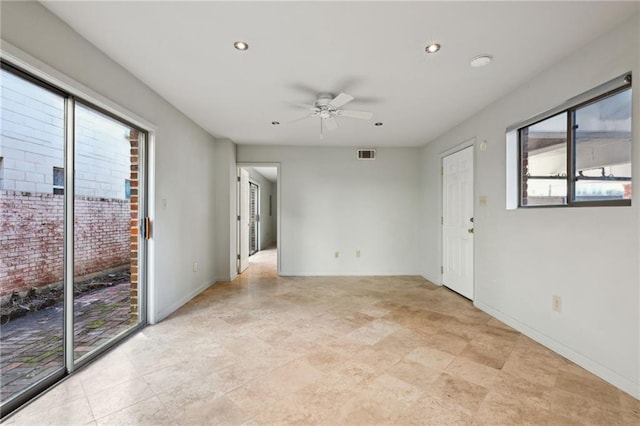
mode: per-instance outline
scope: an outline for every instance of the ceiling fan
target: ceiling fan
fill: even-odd
[[[343,117],[368,120],[372,118],[373,113],[364,111],[342,110],[341,107],[354,99],[354,97],[345,93],[341,93],[335,97],[331,94],[323,93],[318,96],[313,105],[308,105],[298,104],[298,106],[304,107],[311,112],[307,115],[291,122],[291,123],[313,117],[320,117],[320,138],[323,139],[324,127],[328,130],[333,130],[339,127],[337,117]]]

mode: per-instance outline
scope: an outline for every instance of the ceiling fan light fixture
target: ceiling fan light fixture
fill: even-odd
[[[354,100],[354,97],[348,94],[342,92],[336,96],[326,93],[322,93],[318,95],[312,106],[297,104],[309,111],[306,116],[293,121],[294,122],[308,118],[319,118],[320,123],[320,137],[322,140],[325,129],[329,131],[340,128],[338,117],[342,118],[368,120],[372,118],[373,113],[366,111],[346,110],[341,108],[346,104]]]
[[[483,54],[484,55],[479,55],[471,59],[470,63],[471,67],[477,68],[486,66],[487,65],[492,61],[492,57],[491,55]]]
[[[437,52],[441,49],[441,45],[438,43],[432,43],[428,45],[427,45],[425,49],[425,52],[429,54],[433,54]]]
[[[236,41],[234,44],[234,48],[240,51],[244,51],[248,50],[249,46],[247,42],[241,41]]]

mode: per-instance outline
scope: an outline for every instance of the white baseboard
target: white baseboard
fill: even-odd
[[[622,376],[603,365],[587,357],[571,348],[515,319],[479,301],[474,301],[474,305],[478,308],[541,344],[584,368],[592,373],[636,398],[640,400],[640,383],[635,383],[627,378]]]
[[[419,273],[401,273],[397,272],[391,273],[383,272],[373,273],[364,271],[352,273],[330,271],[332,272],[320,271],[293,272],[284,270],[278,273],[279,276],[286,277],[424,277]]]
[[[230,276],[222,277],[219,279],[215,281],[217,282],[228,282],[232,281],[238,277],[238,273],[234,273],[234,274]]]
[[[197,288],[169,306],[156,314],[154,323],[158,323],[181,307],[193,298],[214,284],[208,281],[207,283],[201,285]]]
[[[420,275],[426,280],[437,286],[442,286],[441,277],[440,275],[438,278],[431,278],[427,275],[425,274]]]

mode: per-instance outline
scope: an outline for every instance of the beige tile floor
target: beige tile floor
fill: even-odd
[[[448,290],[416,277],[325,277],[319,278],[277,277],[275,273],[275,251],[265,251],[253,258],[249,270],[233,282],[215,284],[158,325],[150,326],[84,370],[71,377],[7,420],[7,424],[138,425],[251,425],[300,424],[344,425],[422,424],[431,425],[506,425],[529,424],[554,425],[640,425],[640,402],[473,307],[471,303]]]

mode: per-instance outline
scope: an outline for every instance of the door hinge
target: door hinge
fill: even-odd
[[[442,265],[440,269],[441,270],[441,274],[445,273],[444,272],[444,268]]]
[[[237,221],[240,221],[241,220],[241,216],[239,214],[237,217]]]
[[[239,253],[237,256],[237,260],[241,260],[241,256]]]
[[[441,217],[441,224],[444,224],[444,220],[442,216]]]
[[[441,167],[441,175],[442,177],[444,173],[443,172],[443,167]]]

